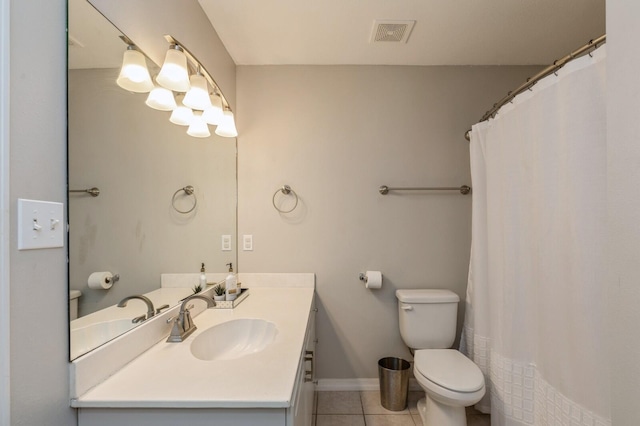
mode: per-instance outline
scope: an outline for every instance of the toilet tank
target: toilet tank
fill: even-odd
[[[69,295],[69,319],[72,320],[77,319],[78,315],[78,300],[82,293],[78,290],[70,290]]]
[[[406,345],[413,349],[446,349],[452,346],[456,337],[457,310],[460,297],[452,291],[441,289],[398,289],[395,294],[398,300],[399,322],[400,333]]]

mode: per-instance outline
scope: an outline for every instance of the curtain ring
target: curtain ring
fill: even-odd
[[[299,199],[296,193],[290,186],[286,185],[285,185],[274,192],[272,199],[272,203],[274,207],[278,212],[283,213],[289,213],[293,211],[297,207]],[[294,205],[291,209],[287,210],[283,210],[277,207],[275,201],[276,195],[279,193],[277,192],[281,192],[285,195],[293,194],[294,198],[295,196],[295,201]]]
[[[196,208],[197,204],[197,199],[194,191],[194,187],[190,185],[187,186],[179,189],[173,194],[172,201],[172,207],[179,213],[183,214],[187,214],[191,212]],[[182,190],[187,195],[192,195],[194,199],[194,202],[192,207],[188,210],[184,211],[177,208],[175,204],[176,197]]]

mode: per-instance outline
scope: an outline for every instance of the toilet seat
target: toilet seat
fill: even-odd
[[[449,349],[423,349],[415,352],[414,361],[414,366],[424,377],[440,386],[455,392],[473,392],[481,389],[484,385],[484,377],[479,367],[468,358],[457,350]]]
[[[458,351],[450,349],[424,349],[415,352],[414,361],[414,374],[419,384],[436,400],[444,404],[466,406],[475,404],[483,397],[485,390],[484,377],[478,366]]]

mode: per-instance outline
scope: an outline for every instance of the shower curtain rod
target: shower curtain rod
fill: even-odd
[[[551,74],[556,72],[568,62],[594,50],[601,44],[606,43],[606,34],[589,41],[588,43],[562,58],[555,61],[550,65],[532,77],[529,78],[515,90],[511,91],[504,97],[494,104],[492,108],[487,111],[479,121],[482,122],[494,117],[498,110],[507,103],[512,101],[518,94],[530,89],[541,79]],[[465,139],[470,140],[470,136],[471,128],[465,134]]]

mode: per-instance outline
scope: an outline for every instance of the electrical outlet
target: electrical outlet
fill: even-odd
[[[246,251],[252,251],[253,249],[253,239],[252,235],[243,235],[243,250]]]
[[[231,251],[231,235],[222,235],[222,245],[221,250],[224,251]]]

